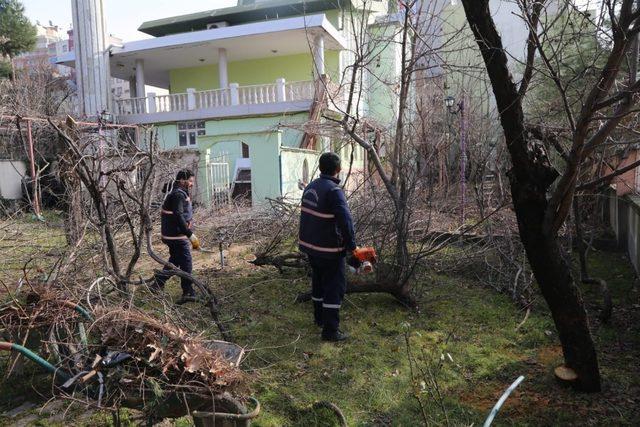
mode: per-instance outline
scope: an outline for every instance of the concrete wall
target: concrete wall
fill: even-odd
[[[26,163],[21,161],[0,160],[0,198],[10,200],[17,200],[22,198],[22,178],[26,175],[27,167]]]
[[[615,189],[609,188],[607,195],[608,199],[605,205],[605,217],[608,221],[615,235],[619,247],[627,252],[628,256],[636,271],[640,275],[640,197],[628,195],[622,196],[618,196]]]
[[[400,85],[401,61],[402,50],[399,24],[392,22],[391,23],[371,25],[369,33],[371,38],[369,45],[374,59],[372,64],[367,68],[364,85],[367,97],[366,115],[383,126],[393,123],[398,115],[398,92]]]

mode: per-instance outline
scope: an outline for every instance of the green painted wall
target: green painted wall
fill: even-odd
[[[370,47],[373,53],[374,60],[372,65],[368,68],[369,74],[365,83],[368,95],[367,106],[367,116],[372,118],[382,125],[387,125],[393,122],[397,116],[397,89],[399,82],[400,43],[389,42],[398,36],[399,29],[394,25],[376,25],[371,28],[371,36]]]
[[[164,124],[156,127],[158,144],[161,150],[166,150],[173,149],[178,147],[178,139],[177,126],[174,124]]]
[[[228,155],[230,179],[233,179],[237,159],[242,157],[242,142],[248,145],[252,169],[252,202],[255,207],[265,202],[265,199],[284,195],[295,201],[301,196],[297,181],[303,179],[303,165],[305,158],[309,167],[310,180],[318,175],[317,166],[318,153],[308,150],[298,149],[302,132],[278,124],[304,123],[307,118],[306,112],[290,116],[281,116],[212,120],[206,122],[206,136],[198,136],[197,149],[201,152],[198,174],[198,182],[202,183],[199,190],[202,196],[201,200],[206,204],[207,200],[206,152],[212,158],[224,153]],[[176,124],[165,124],[157,127],[159,144],[162,149],[178,149],[177,128]],[[343,158],[344,175],[346,175],[350,159],[352,146],[336,142],[330,147]],[[353,168],[361,170],[364,166],[364,151],[356,145]]]
[[[230,174],[232,175],[231,179],[233,179],[233,174],[236,167],[236,160],[242,157],[242,145],[243,139],[238,136],[227,139],[222,137],[206,136],[198,138],[198,145],[203,153],[206,153],[209,148],[209,154],[211,159],[226,155],[227,159],[229,162]]]
[[[289,200],[296,203],[300,200],[302,193],[298,186],[298,182],[303,180],[304,163],[306,159],[308,170],[308,179],[307,184],[319,175],[318,165],[319,153],[314,151],[282,147],[280,154],[280,158],[282,171],[282,195]]]
[[[282,145],[289,147],[299,147],[303,133],[299,130],[287,127],[287,125],[300,126],[308,120],[308,113],[299,113],[291,115],[268,116],[224,119],[218,120],[208,120],[205,125],[206,135],[198,137],[198,147],[201,147],[201,143],[208,140],[211,136],[231,136],[243,133],[259,133],[267,131],[275,131],[280,130],[282,137]],[[174,122],[156,126],[158,134],[158,140],[159,144],[162,149],[168,149],[179,148],[177,126]]]
[[[207,135],[198,137],[196,148],[202,153],[198,177],[198,182],[203,183],[202,194],[205,201],[207,192],[205,188],[207,182],[206,171],[206,155],[207,149],[212,158],[224,153],[228,155],[230,174],[235,173],[236,159],[242,156],[241,142],[246,143],[249,147],[249,152],[252,165],[252,201],[254,205],[263,203],[266,197],[276,197],[280,195],[280,147],[298,147],[302,137],[301,131],[278,125],[283,124],[301,124],[307,120],[307,112],[293,115],[213,120],[206,121],[206,131]],[[178,148],[177,124],[164,124],[157,126],[159,146],[163,149],[173,149]]]
[[[229,62],[228,67],[228,78],[230,83],[237,83],[242,86],[249,85],[272,83],[279,78],[284,78],[288,81],[304,81],[313,79],[311,54],[299,54],[287,56],[276,56],[252,60]],[[176,69],[170,71],[170,93],[184,93],[188,87],[198,90],[207,90],[219,88],[218,64],[195,67]],[[338,77],[339,59],[339,51],[325,51],[325,67],[328,74],[334,79]]]
[[[246,133],[234,135],[225,135],[201,137],[198,142],[200,152],[205,153],[209,150],[210,156],[214,157],[224,152],[228,154],[230,179],[233,180],[236,160],[241,157],[241,143],[243,142],[249,146],[249,157],[251,161],[252,177],[252,202],[254,206],[264,203],[266,197],[277,197],[280,193],[279,155],[280,135],[279,131],[269,131],[261,133]],[[207,182],[206,172],[206,156],[202,156],[198,178],[202,182]]]
[[[327,19],[334,27],[340,31],[342,26],[343,13],[342,11],[338,9],[333,9],[335,10],[329,10],[324,12]]]

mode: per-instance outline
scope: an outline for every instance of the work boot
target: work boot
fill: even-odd
[[[176,305],[182,305],[189,302],[196,302],[196,296],[192,294],[185,294],[187,295],[182,295],[180,299],[175,302]]]
[[[341,332],[343,331],[338,330],[337,331],[330,333],[327,334],[323,332],[322,335],[322,339],[323,341],[336,342],[341,342],[347,340],[348,336],[348,334]]]

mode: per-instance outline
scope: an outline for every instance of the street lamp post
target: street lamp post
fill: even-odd
[[[455,97],[448,95],[444,100],[447,110],[450,114],[459,115],[460,123],[460,213],[460,221],[461,227],[464,223],[466,183],[466,165],[467,161],[466,152],[466,129],[465,112],[464,97],[457,103],[457,108],[453,108],[456,106]]]

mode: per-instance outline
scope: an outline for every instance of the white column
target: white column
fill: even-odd
[[[239,87],[238,83],[231,83],[230,85],[229,83],[230,95],[231,105],[239,105],[239,95],[238,91]]]
[[[129,90],[130,92],[129,97],[131,98],[135,98],[136,96],[136,82],[135,77],[133,77],[129,79]]]
[[[81,116],[94,118],[104,110],[109,111],[111,98],[109,55],[107,48],[107,40],[105,24],[103,13],[103,0],[72,0],[72,15],[74,32],[75,52],[75,65],[79,104]]]
[[[319,34],[314,38],[313,47],[314,76],[316,80],[321,76],[325,74],[324,41],[324,34]]]
[[[276,98],[277,102],[282,102],[286,101],[285,80],[284,78],[280,78],[276,80]]]
[[[228,69],[227,50],[224,48],[218,48],[218,60],[219,82],[219,88],[228,88]]]
[[[136,89],[136,97],[142,98],[146,96],[145,88],[144,65],[144,61],[141,59],[136,59],[135,63],[136,71],[135,69]]]

